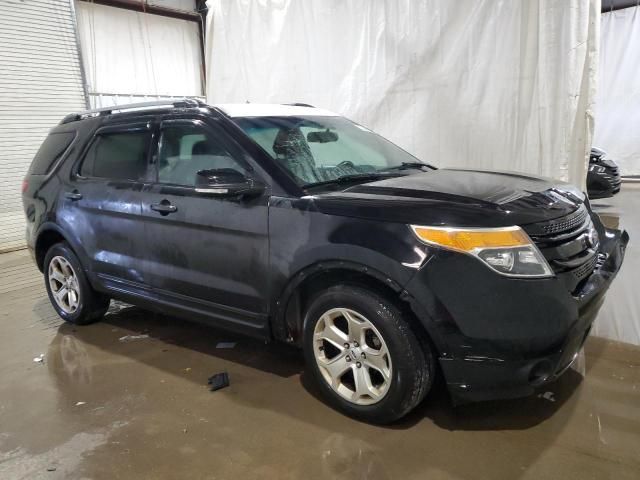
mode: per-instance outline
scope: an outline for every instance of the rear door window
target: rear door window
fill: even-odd
[[[55,163],[64,153],[70,145],[75,137],[75,132],[65,132],[61,133],[51,133],[44,141],[37,152],[31,164],[31,173],[37,175],[45,175],[49,173]]]
[[[126,132],[119,132],[101,133],[94,140],[83,160],[80,170],[81,175],[87,177],[93,177],[128,180],[140,180],[145,176],[147,165],[147,156],[150,133],[146,131],[130,131]]]

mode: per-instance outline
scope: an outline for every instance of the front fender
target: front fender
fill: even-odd
[[[398,222],[386,222],[321,213],[315,209],[311,198],[295,199],[272,198],[269,209],[270,300],[269,311],[274,336],[281,340],[291,340],[287,308],[298,287],[312,275],[341,271],[358,274],[402,296],[406,285],[416,273],[426,257],[425,246],[420,243],[406,224]]]

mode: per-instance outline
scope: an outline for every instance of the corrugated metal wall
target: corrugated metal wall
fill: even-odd
[[[1,0],[0,8],[0,252],[24,246],[24,215],[21,202],[21,182],[34,155],[49,129],[60,121],[66,113],[85,109],[81,70],[74,27],[73,0]]]

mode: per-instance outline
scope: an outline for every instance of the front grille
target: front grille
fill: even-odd
[[[618,187],[621,183],[621,179],[618,175],[617,177],[606,175],[605,177],[609,184],[614,188]]]
[[[600,268],[606,261],[608,257],[608,255],[604,253],[598,253],[596,265],[595,267],[598,268]]]
[[[621,182],[620,174],[618,166],[610,165],[605,165],[605,173],[604,177],[607,181],[611,187],[615,194],[619,189]]]
[[[581,205],[577,210],[568,215],[561,218],[526,226],[525,229],[530,236],[545,236],[569,233],[573,230],[583,226],[589,216],[585,206]]]
[[[598,260],[598,255],[593,255],[590,260],[589,260],[577,268],[571,271],[571,273],[576,279],[581,280],[590,274],[596,267]]]
[[[578,209],[566,216],[554,220],[523,226],[545,257],[556,274],[563,279],[569,291],[574,292],[591,273],[597,268],[599,257],[597,253],[597,245],[593,245],[593,235],[592,231],[594,227],[587,209],[585,205],[581,205]]]

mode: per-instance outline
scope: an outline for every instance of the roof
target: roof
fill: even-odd
[[[338,114],[330,111],[309,106],[294,105],[272,104],[242,103],[237,104],[218,104],[212,105],[231,117],[255,117],[274,116],[278,117],[289,116],[338,116]]]
[[[213,105],[218,109],[230,117],[241,117],[288,116],[338,116],[338,114],[304,104],[266,104],[242,103],[240,104],[225,104]],[[118,105],[93,109],[69,114],[63,118],[60,124],[65,124],[93,117],[110,115],[116,112],[123,113],[139,113],[152,112],[156,110],[172,108],[205,108],[210,106],[200,100],[188,98],[173,100],[163,100],[148,102]]]

